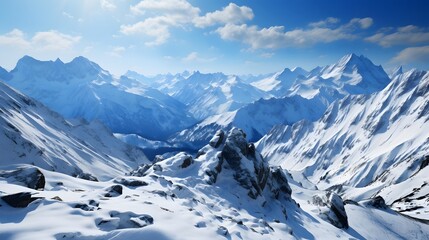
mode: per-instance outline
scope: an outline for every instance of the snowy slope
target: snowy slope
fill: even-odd
[[[75,123],[67,122],[64,118],[48,109],[38,102],[17,92],[2,82],[0,82],[0,140],[1,152],[0,165],[5,165],[21,163],[31,164],[39,167],[72,175],[78,175],[84,173],[90,174],[100,179],[106,179],[126,172],[147,160],[142,151],[124,144],[113,136],[111,132],[99,122],[88,123],[76,121]]]
[[[50,61],[39,61],[27,56],[18,61],[16,68],[10,72],[12,79],[6,82],[24,93],[40,101],[67,118],[84,118],[90,121],[96,119],[100,120],[115,132],[124,133],[136,133],[149,138],[164,138],[170,134],[193,124],[194,120],[184,109],[184,105],[170,97],[154,89],[146,88],[140,83],[134,80],[124,77],[117,79],[94,63],[83,57],[78,57],[69,63],[63,63],[59,59],[54,62]]]
[[[278,126],[274,128],[257,143],[258,148],[271,164],[279,165],[289,170],[299,171],[305,174],[308,179],[322,188],[337,185],[343,185],[358,188],[350,190],[350,196],[370,196],[378,193],[387,199],[389,204],[410,208],[410,201],[412,205],[419,204],[424,208],[421,212],[423,218],[428,219],[428,205],[421,202],[429,200],[427,181],[428,177],[427,158],[429,147],[429,114],[429,73],[422,71],[412,70],[396,77],[387,87],[380,92],[370,95],[362,95],[348,96],[341,100],[335,101],[328,109],[320,120],[313,122],[303,120],[291,126]]]
[[[244,130],[247,134],[247,138],[251,141],[257,141],[275,125],[282,124],[292,124],[303,119],[317,120],[324,113],[324,104],[317,99],[306,99],[299,96],[292,97],[261,99],[249,104],[235,111],[220,114],[209,117],[192,127],[184,130],[172,136],[169,141],[173,143],[186,143],[195,148],[199,148],[207,142],[218,129],[228,130],[234,127],[238,127]]]
[[[192,239],[385,239],[428,239],[429,226],[409,219],[383,206],[378,206],[370,199],[347,205],[336,193],[302,188],[299,176],[291,175],[279,168],[270,168],[251,144],[245,141],[243,132],[238,129],[233,129],[227,133],[218,132],[208,144],[199,151],[198,157],[193,157],[185,153],[180,153],[174,156],[149,165],[144,165],[132,172],[130,176],[124,176],[102,182],[91,182],[40,169],[46,180],[43,190],[34,190],[0,176],[0,196],[4,197],[10,194],[22,192],[31,192],[36,199],[25,208],[13,208],[4,200],[0,200],[0,239]],[[27,166],[9,166],[0,168],[0,175],[17,167],[23,168]],[[341,222],[349,226],[339,227]]]
[[[251,84],[252,85],[262,90],[272,93],[274,96],[281,97],[285,96],[292,86],[298,82],[302,79],[305,79],[309,72],[301,68],[297,67],[292,69],[286,68],[281,72],[276,73],[268,77],[262,79]]]
[[[201,120],[213,115],[235,110],[247,104],[262,98],[268,97],[269,95],[254,87],[241,81],[237,76],[228,76],[221,73],[203,74],[199,72],[195,72],[186,79],[182,81],[183,85],[179,90],[172,95],[174,97],[178,100],[187,105],[188,109],[194,116],[196,118]]]

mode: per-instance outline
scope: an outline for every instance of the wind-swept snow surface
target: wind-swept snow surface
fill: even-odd
[[[246,142],[244,131],[234,128],[228,133],[219,131],[208,144],[201,149],[197,157],[182,153],[149,165],[144,165],[131,172],[131,176],[124,176],[101,182],[93,182],[42,169],[36,169],[44,178],[44,185],[36,190],[26,186],[10,173],[22,168],[26,174],[35,167],[19,165],[0,168],[0,239],[194,239],[384,239],[407,239],[412,238],[427,239],[429,231],[429,226],[407,218],[391,210],[376,199],[369,199],[355,203],[348,203],[333,192],[306,189],[300,186],[301,177],[290,174],[278,167],[270,167],[250,143]],[[22,207],[12,207],[18,204]]]

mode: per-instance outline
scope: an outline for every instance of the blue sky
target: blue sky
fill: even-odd
[[[24,54],[43,60],[54,60],[58,57],[66,62],[80,55],[87,57],[118,76],[129,69],[150,75],[158,73],[179,72],[186,70],[199,70],[205,72],[222,72],[240,74],[251,73],[255,74],[279,71],[286,67],[302,66],[308,70],[318,65],[331,64],[347,53],[363,54],[387,69],[400,65],[429,70],[429,2],[421,0],[378,0],[335,0],[245,0],[235,1],[213,0],[67,0],[5,0],[0,2],[0,65],[10,71]]]

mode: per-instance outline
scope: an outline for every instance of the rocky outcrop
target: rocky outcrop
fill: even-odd
[[[31,167],[25,167],[19,168],[15,170],[6,170],[0,171],[0,178],[5,178],[5,179],[8,183],[15,184],[27,187],[32,189],[39,190],[43,190],[45,186],[45,178],[43,174],[38,168],[29,166]]]
[[[209,142],[209,145],[213,147],[213,148],[217,148],[223,143],[225,135],[224,131],[220,130],[218,130]]]
[[[374,208],[383,209],[388,209],[388,206],[386,204],[384,199],[380,196],[376,196],[376,197],[370,199],[363,203],[367,206],[376,207]]]
[[[320,194],[313,196],[313,204],[319,207],[319,214],[322,218],[327,220],[333,225],[339,228],[349,228],[348,222],[348,218],[344,206],[344,202],[340,196],[333,192],[326,192],[326,194]]]
[[[227,169],[232,172],[233,177],[241,187],[245,188],[248,192],[248,196],[255,199],[262,195],[265,189],[269,189],[266,192],[276,199],[284,198],[285,199],[290,199],[291,190],[286,177],[280,168],[270,168],[268,164],[256,150],[253,143],[248,143],[246,139],[246,134],[240,129],[236,128],[232,128],[225,137],[223,131],[219,130],[210,142],[209,146],[220,150],[215,159],[210,159],[211,163],[207,164],[205,172],[209,179],[208,183],[212,184],[216,183],[218,177],[223,169]]]

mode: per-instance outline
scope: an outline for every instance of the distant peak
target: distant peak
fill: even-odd
[[[70,65],[77,66],[87,68],[92,68],[96,70],[101,70],[101,67],[97,64],[82,56],[79,56],[75,58],[69,63],[67,64]]]
[[[79,57],[75,57],[72,61],[73,62],[92,62],[90,60],[82,56],[77,56]]]
[[[63,64],[63,61],[59,58],[58,57],[55,61],[55,63],[59,63]]]
[[[21,63],[37,62],[38,62],[40,61],[28,55],[24,55],[21,59],[18,60],[18,64]]]

